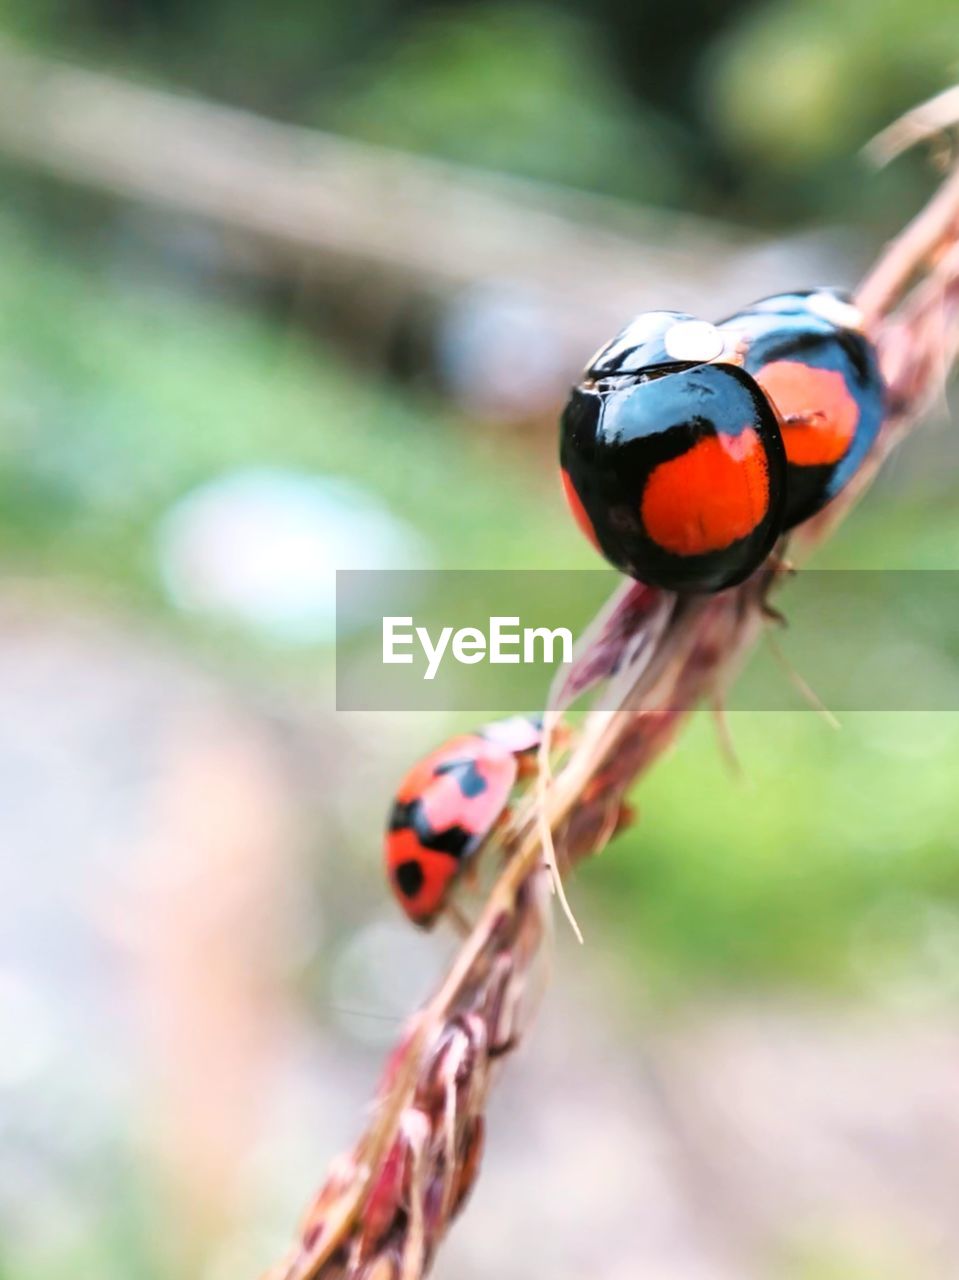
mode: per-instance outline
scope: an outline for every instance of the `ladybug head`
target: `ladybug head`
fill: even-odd
[[[628,375],[648,375],[675,367],[714,361],[726,355],[733,357],[733,350],[728,338],[715,326],[684,313],[668,311],[650,311],[639,315],[593,357],[585,371],[586,378],[595,380]]]

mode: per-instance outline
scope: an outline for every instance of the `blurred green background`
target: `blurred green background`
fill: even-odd
[[[190,94],[339,137],[373,168],[389,155],[443,160],[444,181],[487,189],[505,228],[502,268],[477,279],[430,277],[428,243],[422,271],[390,258],[392,207],[383,199],[381,242],[368,262],[321,243],[308,255],[268,253],[243,227],[120,196],[96,173],[53,177],[36,137],[31,155],[0,140],[0,522],[5,574],[0,660],[8,727],[2,733],[5,921],[0,939],[0,1029],[37,1052],[0,1079],[0,1119],[11,1140],[0,1173],[0,1277],[254,1274],[276,1251],[327,1158],[359,1125],[360,1103],[334,1062],[356,1054],[368,1088],[382,1044],[365,1049],[364,1015],[386,1033],[438,970],[442,941],[407,955],[379,868],[380,819],[397,776],[463,717],[335,715],[329,574],[333,567],[596,568],[594,556],[564,512],[554,470],[555,410],[607,319],[584,305],[596,334],[560,332],[579,307],[577,249],[557,260],[557,295],[524,272],[529,201],[572,228],[563,243],[592,252],[592,217],[637,248],[609,316],[653,304],[635,274],[661,263],[656,306],[699,297],[706,316],[788,284],[847,283],[936,186],[936,167],[921,150],[877,174],[858,152],[895,115],[952,83],[959,58],[959,9],[943,0],[516,5],[133,0],[1,0],[0,25],[14,59],[26,52],[92,68],[107,79]],[[733,715],[744,780],[730,776],[706,716],[639,789],[640,822],[577,879],[573,894],[592,946],[558,964],[582,969],[617,1035],[750,1007],[865,1009],[949,1021],[959,989],[959,716],[850,714],[836,733],[812,713]],[[956,442],[943,422],[914,438],[817,564],[876,568],[957,568]],[[934,1246],[871,1232],[881,1211],[868,1196],[867,1228],[769,1210],[744,1276],[954,1276],[957,1244],[943,1226]],[[163,879],[168,846],[192,905],[248,874],[252,903],[235,908],[256,944],[217,956],[205,1003],[183,956],[205,957],[220,916],[198,923]],[[262,1062],[207,1132],[203,1082],[243,1073],[268,1039],[293,1075],[312,1135]],[[514,1274],[473,1239],[451,1275]],[[650,1256],[643,1270],[592,1269],[592,1275],[726,1275]],[[259,809],[233,834],[206,811],[238,794]],[[148,922],[159,876],[162,930],[145,951],[128,920]],[[243,831],[262,820],[262,850],[244,860]],[[384,988],[382,951],[411,981]],[[459,205],[422,210],[456,231]],[[151,136],[134,134],[133,151],[149,169]],[[179,1212],[183,1239],[172,1247],[164,1223]],[[130,1063],[163,1064],[148,1086]],[[214,1192],[243,1167],[243,1192]],[[104,148],[120,120],[104,109]],[[88,1025],[65,1013],[91,1001]],[[212,869],[192,877],[207,845]]]

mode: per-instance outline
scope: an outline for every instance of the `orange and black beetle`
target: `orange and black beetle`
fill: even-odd
[[[875,438],[882,421],[884,393],[874,349],[857,327],[857,310],[839,294],[820,290],[769,297],[715,326],[680,313],[654,311],[640,316],[594,357],[566,405],[561,424],[561,476],[571,511],[585,533],[612,564],[641,582],[679,592],[716,592],[745,580],[765,561],[782,533],[814,514],[849,482]]]
[[[506,810],[510,795],[523,766],[529,765],[542,740],[542,721],[536,718],[517,716],[489,724],[475,732],[455,737],[417,763],[402,780],[390,811],[384,849],[388,877],[402,908],[414,923],[424,926],[432,924],[445,905],[455,880],[482,846]]]
[[[815,514],[850,481],[875,439],[884,415],[884,388],[874,348],[861,331],[859,313],[846,296],[831,290],[771,296],[722,322],[717,328],[735,339],[747,370],[757,381],[779,414],[787,462],[785,529],[791,528]]]
[[[639,317],[593,359],[581,384],[573,390],[562,419],[561,460],[564,488],[575,517],[592,541],[617,568],[642,582],[676,591],[713,592],[743,581],[767,557],[782,529],[786,495],[786,459],[776,414],[757,382],[736,363],[724,361],[724,337],[712,326],[677,313],[653,312]]]

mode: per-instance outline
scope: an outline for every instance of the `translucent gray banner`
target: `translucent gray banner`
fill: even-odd
[[[610,572],[500,571],[383,572],[343,571],[337,573],[337,708],[344,710],[454,710],[493,714],[541,708],[558,668],[569,661],[573,645],[622,580]],[[882,710],[959,710],[959,571],[874,571],[812,570],[801,572],[775,592],[775,604],[787,617],[789,626],[770,628],[776,644],[800,677],[831,711]],[[769,645],[762,642],[728,698],[730,710],[796,710],[810,707]]]

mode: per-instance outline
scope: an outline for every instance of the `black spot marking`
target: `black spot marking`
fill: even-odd
[[[414,824],[414,829],[422,845],[432,851],[446,854],[457,859],[462,859],[474,850],[482,837],[470,832],[459,826],[453,826],[441,831],[433,831],[425,821],[422,825]]]
[[[409,802],[395,802],[390,814],[389,827],[390,832],[409,829],[413,831],[422,847],[431,851],[447,854],[457,859],[464,858],[473,851],[485,836],[485,832],[475,833],[457,825],[438,831],[431,826],[420,799]]]
[[[467,798],[474,798],[488,789],[488,783],[479,770],[474,759],[469,759],[449,761],[437,766],[434,772],[435,776],[450,776],[456,781],[462,794]]]
[[[392,806],[388,821],[388,830],[392,832],[413,827],[413,811],[420,801],[404,802],[396,800]]]
[[[412,899],[418,894],[424,884],[424,875],[422,867],[416,860],[406,860],[397,866],[394,873],[397,886],[401,893],[406,897]]]

